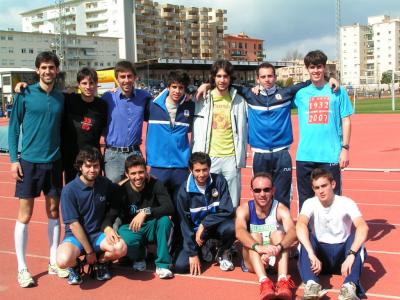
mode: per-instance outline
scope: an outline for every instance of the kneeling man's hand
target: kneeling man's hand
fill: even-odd
[[[113,245],[120,241],[120,236],[110,227],[108,227],[105,231],[106,237],[106,241],[111,245]]]
[[[201,263],[199,257],[200,256],[191,256],[193,257],[189,257],[190,270],[190,274],[194,276],[200,275],[201,273]]]
[[[202,247],[204,243],[204,239],[203,241],[202,237],[204,230],[204,226],[201,224],[200,224],[196,233],[195,239],[197,244],[198,244],[199,247]]]
[[[144,221],[145,221],[146,215],[143,211],[140,211],[132,220],[129,226],[129,227],[132,231],[137,232],[139,231]]]

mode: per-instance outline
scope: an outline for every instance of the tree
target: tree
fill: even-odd
[[[296,49],[292,50],[288,50],[284,57],[281,59],[284,61],[291,61],[304,59],[302,58],[305,56]]]
[[[388,71],[382,73],[381,85],[382,84],[388,84],[388,88],[390,89],[390,85],[392,82],[392,70],[388,70]]]
[[[294,83],[293,78],[289,77],[285,82],[284,86],[287,87],[292,86]]]

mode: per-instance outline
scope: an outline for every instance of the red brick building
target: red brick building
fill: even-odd
[[[225,44],[224,54],[225,58],[229,60],[246,61],[261,61],[264,59],[263,50],[263,40],[254,38],[251,38],[242,32],[238,35],[224,35],[224,46]]]

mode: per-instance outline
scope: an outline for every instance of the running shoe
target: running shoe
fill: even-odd
[[[359,300],[359,298],[356,293],[356,289],[357,290],[355,285],[353,282],[349,282],[344,284],[343,284],[340,290],[339,297],[338,295],[338,300]]]
[[[304,289],[303,300],[316,300],[322,297],[324,293],[320,284],[313,282],[308,282],[304,287]]]
[[[218,257],[218,262],[221,270],[224,271],[231,271],[235,268],[234,267],[232,260],[232,256],[229,250],[230,249],[228,249],[224,251],[221,257]]]
[[[61,278],[65,278],[69,276],[69,272],[68,269],[63,269],[59,268],[57,264],[50,264],[49,262],[48,269],[48,274],[52,275],[56,275]]]
[[[280,299],[287,300],[291,300],[292,298],[292,290],[295,286],[293,281],[290,277],[290,276],[285,277],[287,278],[282,278],[277,282],[276,287],[276,297]]]
[[[161,279],[166,279],[173,278],[174,276],[174,275],[171,270],[170,270],[166,268],[161,268],[157,267],[156,269],[156,273],[159,277]]]
[[[140,271],[138,272],[145,271],[147,266],[146,267],[146,262],[143,258],[143,260],[137,261],[134,262],[132,267],[134,271]]]
[[[111,274],[109,268],[109,263],[101,263],[97,262],[95,266],[96,274],[96,279],[100,281],[103,281],[111,279]]]
[[[265,300],[274,299],[275,297],[275,288],[273,283],[270,279],[266,279],[260,283],[260,298],[261,300]]]
[[[83,281],[81,276],[82,272],[81,260],[77,259],[77,264],[73,267],[72,268],[68,268],[69,273],[68,280],[68,284],[73,285],[80,285]]]
[[[23,269],[21,269],[18,273],[18,283],[20,287],[25,288],[30,287],[35,285],[35,282],[28,270],[25,268]]]

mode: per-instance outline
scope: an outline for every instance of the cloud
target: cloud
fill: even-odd
[[[329,35],[319,38],[307,38],[275,46],[267,47],[266,60],[271,61],[279,61],[290,51],[296,50],[305,56],[309,51],[316,50],[321,50],[327,55],[329,59],[334,59],[336,56],[336,36]]]

